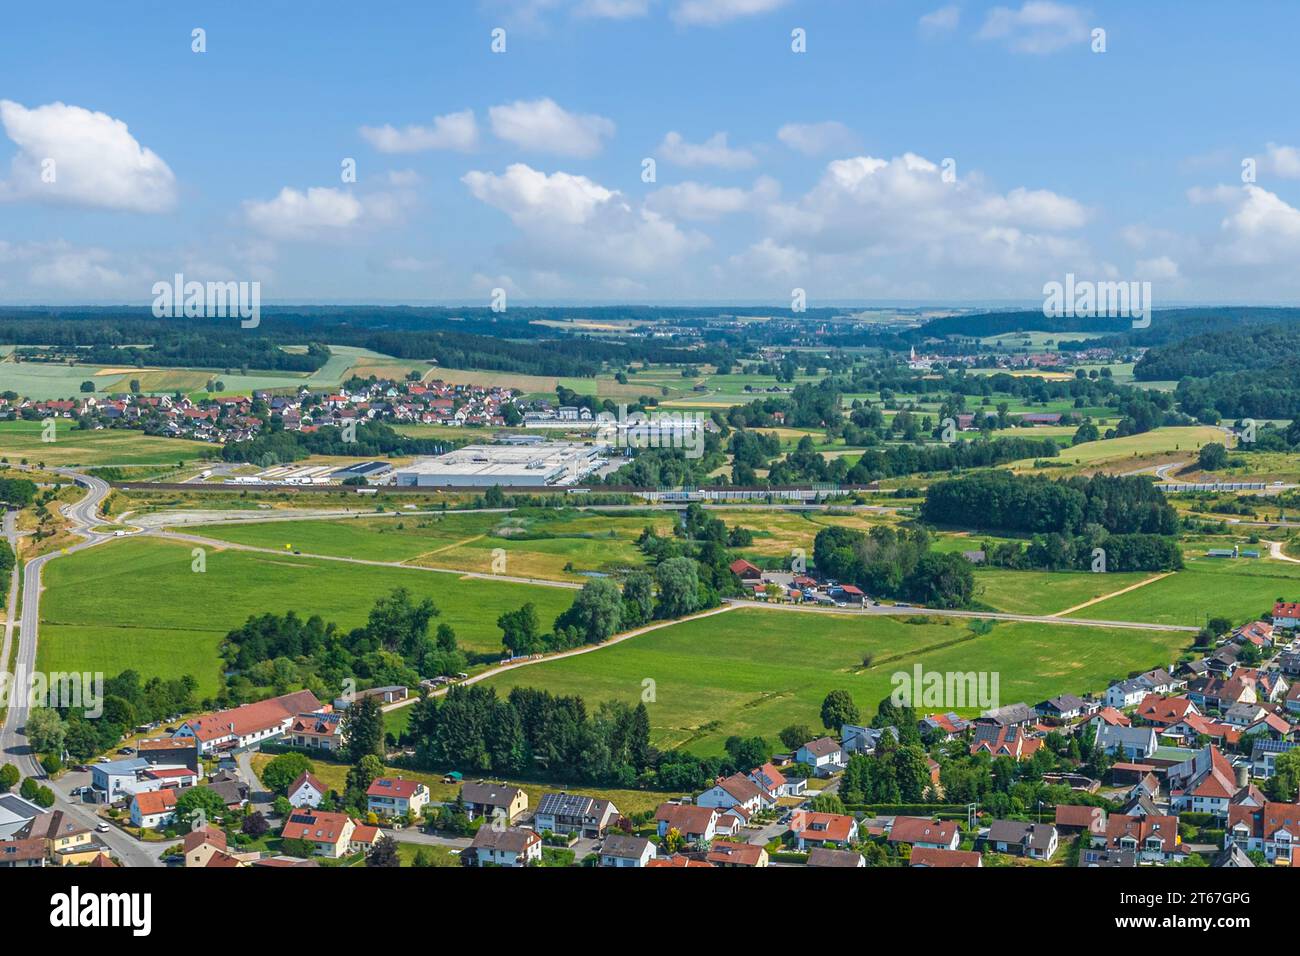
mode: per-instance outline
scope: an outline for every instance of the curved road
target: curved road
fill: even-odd
[[[19,641],[11,688],[24,688],[35,669],[42,571],[45,565],[63,554],[91,547],[113,539],[113,535],[98,533],[92,530],[102,523],[98,509],[110,490],[108,483],[98,478],[65,469],[54,469],[88,491],[82,499],[61,509],[70,524],[69,529],[83,539],[64,549],[39,556],[27,562],[23,572],[22,607],[15,638]],[[15,765],[24,776],[45,779],[46,775],[28,744],[24,730],[29,707],[26,693],[14,693],[11,697],[0,732],[0,758]],[[100,842],[108,846],[113,855],[128,866],[159,866],[163,844],[144,844],[117,830],[96,834]],[[101,821],[81,804],[72,800],[51,783],[56,795],[55,807],[86,827],[95,828]],[[10,515],[4,529],[15,538]],[[6,624],[5,648],[9,646],[11,624]]]

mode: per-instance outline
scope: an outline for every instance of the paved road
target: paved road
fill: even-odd
[[[103,480],[66,469],[54,469],[88,490],[79,502],[61,507],[72,531],[83,539],[61,551],[48,553],[28,561],[24,569],[21,616],[18,621],[18,653],[15,661],[13,689],[26,688],[35,669],[42,570],[47,563],[64,553],[88,548],[112,539],[111,535],[95,533],[92,529],[102,523],[97,510],[111,488]],[[57,796],[55,806],[83,825],[92,828],[101,822],[89,807],[69,797],[67,791],[89,781],[87,775],[69,775],[57,783],[50,782],[32,751],[24,733],[29,704],[26,693],[15,693],[6,711],[4,724],[0,729],[0,758],[15,765],[23,775],[45,780]],[[127,866],[158,866],[164,845],[143,843],[115,829],[96,835]],[[6,626],[6,647],[9,642],[10,627]],[[6,533],[10,531],[10,522],[6,520]]]

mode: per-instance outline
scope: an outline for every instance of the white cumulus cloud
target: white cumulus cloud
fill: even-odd
[[[493,132],[497,137],[528,150],[581,158],[593,157],[602,150],[605,141],[614,135],[616,125],[607,118],[592,114],[576,114],[565,110],[550,98],[530,101],[523,100],[490,108],[489,116]]]
[[[29,109],[11,100],[0,100],[0,125],[19,149],[12,161],[9,178],[0,183],[0,199],[50,201],[92,207],[150,213],[166,212],[176,204],[176,183],[174,173],[156,153],[140,144],[130,133],[125,123],[104,113],[57,102]]]
[[[1017,9],[999,6],[990,9],[977,36],[982,39],[1001,41],[1015,52],[1041,55],[1051,53],[1087,39],[1090,32],[1084,11],[1072,6],[1047,0],[1030,0]]]
[[[478,127],[473,109],[436,116],[430,126],[409,125],[399,129],[387,124],[377,127],[364,126],[359,129],[362,137],[381,153],[407,153],[436,150],[472,151],[478,145]]]
[[[752,152],[742,148],[733,148],[728,145],[728,133],[718,132],[702,143],[689,143],[677,131],[670,131],[656,150],[657,155],[666,162],[685,167],[708,166],[732,170],[752,167],[757,161]]]
[[[265,201],[249,200],[244,203],[244,217],[254,229],[273,239],[302,240],[327,239],[360,223],[364,215],[363,202],[351,193],[340,189],[327,187],[312,187],[302,191],[285,186],[275,198]]]
[[[847,126],[837,121],[826,121],[814,123],[791,123],[783,125],[777,132],[778,139],[789,148],[809,156],[822,155],[851,147],[855,140],[854,134]]]

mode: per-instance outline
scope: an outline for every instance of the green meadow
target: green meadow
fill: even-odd
[[[1300,599],[1300,564],[1264,559],[1215,559],[1200,557],[1188,560],[1186,569],[1136,590],[1094,605],[1087,609],[1087,616],[1098,619],[1146,621],[1154,623],[1201,626],[1211,617],[1226,617],[1239,624],[1271,611],[1273,603],[1279,599],[1294,601]]]
[[[501,647],[496,617],[531,600],[546,626],[573,601],[572,590],[457,577],[453,575],[284,556],[206,549],[206,571],[194,572],[191,545],[148,538],[129,538],[55,559],[45,567],[38,668],[49,670],[102,670],[111,674],[131,666],[145,676],[193,673],[207,694],[216,690],[220,666],[217,648],[226,633],[257,613],[294,611],[304,618],[316,614],[345,628],[363,625],[376,598],[404,586],[418,599],[432,598],[466,650],[491,654]]]
[[[513,686],[532,686],[560,694],[581,694],[590,706],[612,698],[634,704],[648,695],[653,741],[660,747],[681,746],[702,754],[721,752],[727,736],[758,734],[775,743],[780,729],[795,722],[820,727],[820,703],[829,690],[848,689],[866,718],[893,689],[892,675],[920,664],[925,670],[998,673],[1000,702],[1036,702],[1058,693],[1102,690],[1116,676],[1171,662],[1191,642],[1188,634],[1026,623],[1001,623],[979,636],[965,620],[939,618],[913,624],[901,619],[743,609],[664,628],[594,652],[517,669],[487,681],[503,695]],[[971,715],[982,708],[969,706],[954,708]]]
[[[38,421],[0,421],[0,456],[15,461],[24,459],[56,466],[73,465],[93,466],[147,464],[171,464],[182,461],[219,457],[220,446],[202,442],[146,435],[139,431],[124,429],[81,430],[69,419],[51,419],[55,424],[54,441],[43,441],[45,423]]]

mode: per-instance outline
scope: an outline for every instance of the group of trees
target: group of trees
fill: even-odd
[[[192,711],[198,707],[197,682],[190,674],[171,681],[155,677],[143,681],[137,671],[128,670],[103,682],[102,698],[94,700],[96,688],[81,686],[79,700],[54,700],[60,707],[34,707],[29,714],[25,732],[34,749],[49,765],[58,761],[65,751],[74,760],[83,761],[114,746],[138,725],[162,721],[176,715]],[[66,675],[68,680],[81,679],[81,674]],[[62,681],[61,686],[72,686]]]
[[[458,647],[455,631],[444,621],[432,627],[441,612],[428,598],[417,600],[406,588],[399,588],[377,599],[364,626],[345,631],[315,615],[304,621],[294,612],[250,616],[242,626],[228,633],[221,649],[229,672],[221,704],[238,704],[306,686],[323,699],[335,697],[350,679],[359,687],[391,685],[416,686],[421,678],[459,673],[466,665],[466,656]]]
[[[1024,476],[1005,471],[989,471],[942,480],[928,486],[921,517],[933,524],[1022,532],[1078,534],[1092,523],[1113,534],[1140,534],[1175,535],[1179,528],[1177,513],[1148,476],[1096,476],[1053,481],[1041,476]]]
[[[288,431],[274,425],[250,440],[226,443],[222,449],[222,458],[226,461],[253,463],[264,467],[293,461],[313,455],[368,457],[383,457],[399,455],[428,455],[440,453],[454,446],[456,442],[443,439],[438,440],[401,435],[385,422],[363,422],[356,425],[354,442],[345,441],[344,429],[337,427],[323,428],[313,431]]]
[[[469,771],[518,774],[550,769],[586,783],[623,787],[636,786],[654,766],[657,754],[650,745],[650,719],[644,703],[604,702],[591,714],[581,696],[559,696],[537,689],[518,687],[501,699],[494,689],[478,685],[453,687],[444,698],[425,697],[414,704],[405,740],[415,747],[417,763],[432,767],[454,766]]]
[[[841,582],[854,584],[873,596],[910,600],[934,607],[954,608],[966,606],[974,596],[974,576],[971,564],[960,555],[932,551],[929,533],[924,528],[900,529],[880,525],[866,533],[843,527],[823,528],[814,539],[814,561],[819,573]]]

